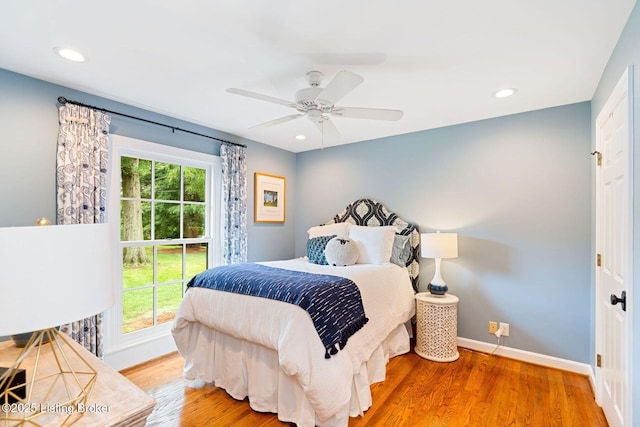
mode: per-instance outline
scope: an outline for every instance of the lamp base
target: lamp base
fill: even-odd
[[[440,296],[445,295],[448,290],[448,286],[446,285],[437,285],[430,283],[427,287],[427,289],[431,294]]]
[[[13,365],[0,376],[0,404],[15,404],[15,410],[0,412],[0,425],[48,425],[67,426],[73,424],[85,414],[83,408],[87,406],[87,399],[97,379],[97,372],[69,342],[69,338],[60,333],[54,328],[34,332]],[[26,384],[18,384],[21,378],[20,373],[24,376],[25,370],[27,374]]]
[[[38,330],[34,332],[29,332],[20,334],[12,335],[11,337],[16,347],[23,348],[27,346],[31,338],[34,334],[38,334]],[[41,341],[36,345],[45,344],[49,342],[49,335],[43,335]]]

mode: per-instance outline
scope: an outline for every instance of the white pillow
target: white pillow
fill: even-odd
[[[335,235],[338,237],[343,237],[345,238],[349,236],[349,229],[351,225],[350,223],[343,222],[318,226],[311,227],[307,230],[309,237],[309,239],[322,236]]]
[[[396,226],[373,226],[371,227],[352,225],[349,230],[349,236],[356,244],[359,251],[358,264],[381,264],[389,262],[392,252],[394,237],[397,230]]]

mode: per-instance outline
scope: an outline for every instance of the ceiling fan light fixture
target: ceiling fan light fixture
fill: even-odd
[[[497,98],[503,98],[511,96],[518,92],[516,88],[506,88],[497,91],[492,95]]]
[[[83,62],[86,60],[83,54],[74,49],[63,47],[54,47],[53,49],[56,54],[65,59],[75,62]]]
[[[313,87],[318,87],[325,76],[319,71],[311,71],[307,73],[307,80],[310,86]]]

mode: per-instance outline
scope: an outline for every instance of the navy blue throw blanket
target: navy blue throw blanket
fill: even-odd
[[[342,277],[287,270],[253,263],[245,263],[211,268],[197,275],[188,283],[187,287],[199,287],[267,298],[294,304],[307,311],[325,348],[325,358],[329,358],[345,346],[348,339],[368,322],[364,310],[359,289],[353,281]]]

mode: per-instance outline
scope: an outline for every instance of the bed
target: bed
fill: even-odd
[[[302,426],[346,426],[350,417],[361,415],[372,405],[370,385],[384,380],[389,359],[410,350],[410,322],[415,312],[414,294],[418,283],[419,234],[416,226],[403,220],[374,199],[360,199],[351,204],[325,224],[310,228],[306,257],[289,260],[255,263],[247,267],[271,273],[277,270],[287,274],[336,278],[351,283],[359,293],[366,320],[342,336],[340,344],[328,345],[310,309],[290,303],[258,296],[190,286],[178,310],[171,331],[180,353],[185,360],[184,375],[186,379],[218,386],[238,401],[248,397],[251,408],[256,411],[277,413],[280,420]],[[358,244],[360,262],[348,266],[318,265],[310,246],[334,236],[342,237]],[[387,254],[390,233],[392,242],[391,261],[381,262]],[[384,250],[371,246],[384,234]],[[202,272],[191,283],[209,283]]]

